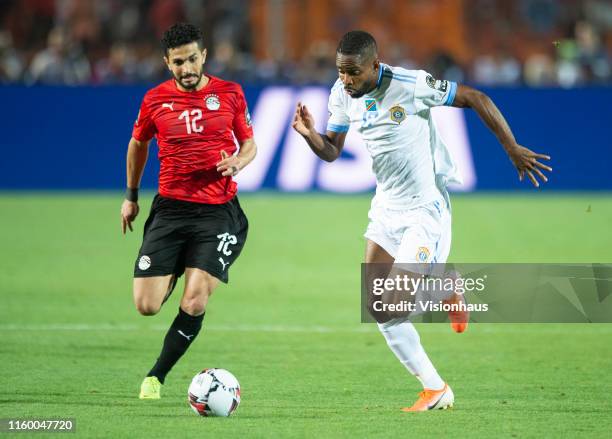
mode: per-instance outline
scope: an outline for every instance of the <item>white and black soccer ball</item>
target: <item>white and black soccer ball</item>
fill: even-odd
[[[209,368],[203,370],[194,377],[188,389],[188,400],[191,407],[195,413],[201,416],[219,416],[226,417],[235,411],[240,402],[240,386],[238,381],[235,376],[225,369],[213,368]]]

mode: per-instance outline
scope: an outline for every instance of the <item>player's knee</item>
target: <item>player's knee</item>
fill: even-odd
[[[137,304],[136,306],[139,313],[144,316],[151,316],[155,315],[159,312],[160,308],[159,306],[155,306],[151,304],[145,303],[141,304]]]
[[[209,296],[212,294],[212,289],[206,284],[194,289],[187,289],[181,301],[181,308],[187,313],[193,316],[203,314],[205,311]]]
[[[141,299],[134,302],[139,313],[145,316],[150,316],[154,315],[158,313],[161,307],[161,305],[148,300]]]
[[[367,302],[366,309],[369,315],[378,323],[383,323],[387,322],[393,318],[386,312],[385,312],[378,307],[377,300],[377,296],[369,294]]]
[[[184,294],[181,300],[181,308],[187,313],[193,316],[200,315],[205,312],[208,299],[212,294],[218,282],[215,278],[206,272],[199,270],[188,274]]]
[[[138,312],[145,316],[151,316],[157,314],[161,309],[163,298],[163,292],[162,288],[156,285],[152,285],[142,281],[142,279],[135,279],[133,292],[134,296],[134,303]]]
[[[188,314],[194,316],[200,315],[205,312],[206,304],[207,300],[202,297],[190,297],[188,298],[184,298],[181,303],[181,308]]]

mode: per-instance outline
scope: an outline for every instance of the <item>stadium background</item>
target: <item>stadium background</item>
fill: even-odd
[[[612,367],[609,325],[475,325],[460,339],[438,324],[419,327],[427,351],[461,397],[449,423],[437,415],[434,422],[397,417],[396,408],[413,400],[418,389],[393,358],[374,327],[359,325],[358,274],[372,180],[368,159],[353,133],[341,159],[332,164],[319,163],[288,126],[297,99],[308,102],[323,127],[327,93],[336,76],[333,59],[336,41],[347,29],[367,29],[377,37],[383,62],[426,69],[437,76],[468,83],[488,92],[502,109],[521,144],[553,156],[551,180],[538,191],[521,182],[497,142],[470,110],[435,109],[443,134],[460,162],[465,181],[455,197],[452,260],[466,262],[611,262],[612,144],[608,133],[612,112],[612,5],[611,1],[495,0],[296,0],[211,1],[17,0],[0,2],[0,119],[2,123],[0,174],[0,295],[1,417],[50,416],[76,417],[80,435],[92,437],[183,436],[189,433],[297,437],[386,436],[394,432],[449,435],[467,427],[473,436],[519,436],[577,434],[601,438],[610,427],[610,383],[602,383],[601,371]],[[242,83],[253,117],[259,156],[239,178],[243,205],[252,223],[249,245],[232,271],[232,283],[214,296],[202,337],[177,368],[160,404],[143,406],[135,397],[142,373],[149,367],[178,300],[174,296],[159,316],[149,320],[135,314],[130,295],[131,269],[159,167],[152,152],[143,181],[145,191],[135,233],[123,238],[119,231],[119,212],[125,176],[125,150],[142,96],[149,87],[167,78],[157,40],[169,24],[186,19],[202,27],[209,50],[206,72]],[[244,401],[232,423],[201,422],[190,414],[183,395],[190,377],[201,367],[227,367],[242,381]]]
[[[336,75],[333,62],[334,45],[343,32],[360,26],[372,31],[378,39],[382,60],[392,65],[426,69],[434,75],[474,85],[491,94],[507,116],[519,140],[538,150],[545,150],[554,157],[555,174],[545,189],[599,190],[612,188],[606,165],[612,157],[609,136],[603,136],[610,119],[612,68],[612,5],[606,1],[567,1],[525,0],[513,2],[487,0],[409,1],[197,1],[167,0],[122,2],[118,1],[28,0],[3,2],[0,11],[0,78],[4,105],[0,111],[4,126],[5,156],[0,165],[0,189],[112,189],[124,186],[123,149],[146,88],[168,77],[158,49],[158,37],[173,22],[189,18],[204,29],[209,51],[206,71],[243,84],[255,123],[256,137],[261,151],[254,165],[240,177],[242,190],[277,189],[292,191],[325,190],[346,192],[371,190],[374,184],[367,155],[354,133],[341,160],[331,165],[318,163],[288,126],[295,101],[309,102],[322,127],[326,121],[326,94]],[[450,144],[464,174],[465,185],[457,190],[496,190],[521,188],[496,141],[472,111],[438,110],[444,138]],[[155,188],[157,167],[152,159],[142,184],[147,188]],[[18,165],[26,156],[28,173]]]

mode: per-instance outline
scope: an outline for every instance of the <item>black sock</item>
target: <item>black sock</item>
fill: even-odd
[[[198,334],[202,325],[204,314],[197,316],[192,316],[184,312],[179,306],[179,311],[168,331],[165,337],[162,350],[154,366],[146,376],[156,376],[163,385],[166,375],[186,351]]]

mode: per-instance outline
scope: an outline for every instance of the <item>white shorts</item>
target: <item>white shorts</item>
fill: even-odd
[[[451,217],[448,205],[444,198],[440,197],[439,199],[424,205],[410,209],[400,210],[386,208],[374,201],[368,214],[369,222],[364,236],[379,245],[393,257],[396,263],[445,263],[450,252],[451,238]]]

